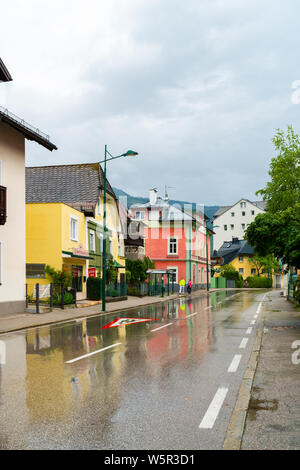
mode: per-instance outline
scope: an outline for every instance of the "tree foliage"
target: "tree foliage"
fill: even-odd
[[[270,273],[274,272],[278,272],[280,268],[280,264],[276,258],[272,255],[262,256],[255,254],[252,258],[249,258],[249,262],[256,268],[257,276],[260,276],[263,272],[264,271],[269,270]]]
[[[133,260],[127,259],[126,262],[126,271],[130,271],[130,282],[133,283],[137,283],[144,282],[147,278],[147,270],[149,269],[153,269],[155,266],[154,262],[149,258],[145,257],[143,261],[141,260]]]
[[[283,263],[300,268],[300,138],[289,125],[286,136],[282,130],[278,130],[273,140],[278,155],[272,159],[269,172],[271,179],[266,185],[265,189],[261,189],[255,193],[260,194],[266,202],[266,212],[258,215],[255,219],[248,227],[245,233],[245,237],[249,243],[253,246],[255,251],[258,256],[274,255],[276,258],[281,259]]]

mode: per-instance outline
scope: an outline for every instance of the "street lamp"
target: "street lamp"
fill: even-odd
[[[213,232],[211,233],[215,233],[212,230],[207,227],[207,222],[205,226],[206,230],[206,269],[207,287],[207,291],[209,291],[209,277],[208,260],[208,245],[207,241],[208,237],[208,232],[209,230]],[[212,227],[215,228],[220,227],[217,225],[215,226]],[[208,221],[211,221],[209,218]]]
[[[107,261],[106,248],[106,230],[107,232],[106,223],[106,162],[117,158],[124,157],[136,156],[139,154],[132,150],[128,150],[127,152],[122,154],[118,156],[114,156],[110,154],[110,153],[107,149],[107,145],[105,145],[105,159],[98,163],[104,163],[104,189],[103,202],[104,206],[103,225],[103,232],[104,230],[103,239],[103,254],[102,279],[102,310],[104,313],[106,306],[106,265]],[[108,154],[111,158],[106,158]]]

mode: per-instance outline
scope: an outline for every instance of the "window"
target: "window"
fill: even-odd
[[[232,231],[234,228],[234,224],[231,224],[230,227]]]
[[[255,215],[255,211],[253,210],[251,210],[251,215]]]
[[[241,224],[243,230],[245,230],[245,224]]]
[[[111,236],[108,241],[109,253],[112,254],[114,253],[112,253],[113,247],[112,240]]]
[[[171,255],[176,255],[178,254],[177,249],[177,238],[169,238],[168,249],[168,254]]]
[[[231,216],[234,217],[235,216],[235,212],[231,212]]]
[[[172,283],[172,282],[174,283],[178,283],[178,267],[169,267],[168,265],[167,270],[173,271],[172,272],[169,277],[169,282]]]
[[[100,197],[97,201],[97,215],[101,215],[101,204]]]
[[[143,211],[137,211],[135,214],[135,219],[142,220],[146,219],[145,218],[145,212]]]
[[[26,264],[26,278],[45,278],[45,264]]]
[[[245,216],[245,212],[243,210],[242,215],[243,216]]]
[[[239,273],[242,274],[244,273],[244,268],[239,268]]]
[[[6,187],[0,186],[0,225],[4,225],[6,223],[7,213],[7,202],[6,204],[7,196],[7,191]]]
[[[239,256],[239,262],[243,262],[244,258],[243,260],[243,256]]]
[[[240,206],[241,208],[245,208],[246,207],[246,203],[247,202],[244,201],[240,202]]]
[[[224,225],[224,231],[227,231],[227,225]]]
[[[89,232],[89,250],[95,252],[95,231],[91,230]]]
[[[71,217],[70,215],[70,239],[74,241],[78,241],[78,224],[79,226],[78,218],[72,215]]]
[[[256,274],[256,269],[254,268],[251,269],[251,274],[254,275]]]
[[[99,252],[102,253],[103,253],[103,234],[100,234],[99,239]]]

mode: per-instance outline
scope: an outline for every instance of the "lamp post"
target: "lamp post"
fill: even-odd
[[[107,145],[105,145],[105,159],[98,163],[104,163],[104,186],[103,203],[104,207],[103,222],[103,251],[102,274],[102,310],[104,313],[106,306],[106,267],[107,262],[106,245],[106,230],[107,232],[106,223],[106,162],[115,159],[122,157],[135,156],[139,154],[135,151],[129,150],[123,154],[116,156],[111,155],[107,149]],[[108,154],[111,158],[106,158]]]
[[[206,268],[207,286],[207,291],[209,291],[209,277],[208,260],[208,245],[207,241],[208,237],[208,231],[210,230],[207,226],[207,222],[205,226],[206,230]],[[217,225],[215,226],[213,226],[213,228],[220,227]],[[209,218],[208,221],[210,221]],[[212,233],[214,233],[213,230]]]

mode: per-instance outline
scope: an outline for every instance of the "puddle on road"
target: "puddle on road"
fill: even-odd
[[[254,422],[257,418],[257,413],[260,411],[270,411],[275,412],[278,408],[278,399],[262,400],[251,398],[250,400],[248,412],[249,419]]]

